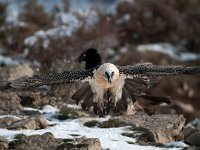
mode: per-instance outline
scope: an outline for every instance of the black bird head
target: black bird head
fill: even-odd
[[[93,48],[90,48],[88,49],[79,56],[79,62],[85,61],[86,63],[85,69],[90,69],[95,67],[99,65],[101,65],[102,61],[101,63],[101,57],[97,51],[97,50]]]

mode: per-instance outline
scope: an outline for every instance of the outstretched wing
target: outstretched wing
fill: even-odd
[[[118,66],[118,68],[121,74],[124,74],[128,77],[126,78],[138,77],[142,77],[147,76],[145,77],[163,76],[178,75],[182,74],[199,75],[200,75],[200,66],[190,67],[177,66],[171,65],[167,65],[163,66],[161,65],[143,64],[137,64],[139,65],[129,66]]]
[[[164,102],[165,103],[170,103],[172,100],[168,97],[164,97],[150,96],[145,94],[145,92],[150,86],[158,81],[161,77],[165,76],[169,76],[183,74],[200,75],[200,68],[199,66],[195,67],[172,66],[161,66],[149,64],[138,64],[134,66],[117,66],[121,74],[126,76],[125,81],[125,83],[123,89],[123,94],[122,98],[118,101],[114,110],[116,113],[125,112],[131,103],[127,100],[128,98],[127,97],[132,100],[132,105],[133,103],[132,109],[134,110],[138,110],[142,108],[147,108],[151,105],[156,105]],[[140,99],[136,99],[137,96],[142,97],[142,102]]]
[[[45,85],[61,84],[68,83],[73,83],[75,82],[88,80],[92,78],[94,69],[90,69],[88,70],[70,71],[65,71],[61,73],[56,74],[52,74],[42,75],[41,76],[37,75],[33,76],[34,77],[24,78],[20,79],[11,81],[0,81],[0,90],[4,90],[9,88],[20,89],[34,87]]]

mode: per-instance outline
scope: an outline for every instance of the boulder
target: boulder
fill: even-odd
[[[0,150],[7,150],[8,148],[8,141],[2,137],[0,137]]]
[[[200,148],[200,130],[194,127],[187,127],[183,130],[183,134],[185,142],[192,146],[195,146]]]
[[[55,139],[53,135],[52,134],[47,132],[48,133],[46,133],[42,135],[23,136],[22,135],[21,139],[14,141],[9,143],[9,149],[24,150],[56,150],[58,145],[62,144],[63,143],[62,139]]]
[[[182,115],[178,115],[158,114],[154,114],[150,116],[142,112],[140,112],[134,115],[124,116],[115,117],[121,122],[123,122],[127,124],[128,125],[132,125],[134,128],[134,130],[139,130],[144,132],[144,133],[140,138],[140,140],[143,140],[145,137],[145,140],[147,140],[151,142],[160,143],[171,142],[176,140],[180,138],[182,129],[183,129],[185,121],[185,119]]]
[[[18,95],[17,95],[14,93],[0,92],[0,114],[6,114],[20,112],[18,111],[22,110],[21,100]]]
[[[19,64],[17,65],[9,65],[4,67],[0,67],[0,80],[15,80],[25,76],[28,77],[33,76],[34,72],[32,68],[29,65],[25,64]]]
[[[15,118],[9,117],[1,118],[0,121],[0,128],[4,128],[12,130],[16,130],[29,129],[33,130],[46,128],[48,125],[46,119],[45,119],[41,116],[39,115],[35,115],[37,116],[29,117],[28,117],[24,119]]]
[[[66,149],[66,150],[70,149],[83,150],[102,150],[101,145],[99,140],[94,138],[89,138],[84,137],[76,139],[57,139],[52,135],[53,134],[48,132],[41,135],[23,136],[20,137],[22,138],[15,141],[9,143],[9,149],[24,150],[28,149],[29,150],[62,150]]]

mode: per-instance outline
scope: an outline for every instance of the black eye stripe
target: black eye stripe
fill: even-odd
[[[105,72],[105,75],[108,76],[109,76],[108,72]]]
[[[105,76],[108,76],[106,77],[110,76],[108,72],[105,72]],[[111,75],[112,76],[116,73],[112,72]]]

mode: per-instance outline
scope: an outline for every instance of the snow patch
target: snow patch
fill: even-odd
[[[124,14],[123,16],[116,20],[116,24],[120,24],[118,25],[128,22],[131,18],[130,14],[126,13],[128,14]]]
[[[60,111],[59,110],[59,109],[49,105],[45,105],[42,109],[41,112],[44,113],[50,113],[55,114]]]
[[[68,109],[69,108],[78,109],[82,109],[81,106],[73,104],[67,104]]]
[[[142,52],[149,51],[161,53],[165,54],[176,60],[184,62],[191,61],[195,61],[200,60],[200,54],[198,54],[187,52],[181,52],[179,51],[179,47],[176,47],[171,44],[167,43],[159,43],[157,44],[149,44],[141,45],[137,46],[137,51]]]
[[[44,114],[44,116],[48,121],[48,123],[54,125],[49,127],[45,129],[37,130],[24,130],[16,131],[14,130],[0,129],[0,136],[4,137],[10,141],[12,141],[15,135],[18,134],[32,135],[39,134],[39,135],[43,134],[47,132],[51,132],[56,138],[74,138],[71,134],[76,134],[81,136],[85,136],[89,138],[99,138],[100,141],[103,149],[118,150],[124,149],[151,150],[163,150],[163,148],[156,147],[152,146],[142,146],[135,144],[130,144],[127,142],[135,143],[136,139],[123,136],[121,134],[125,132],[129,131],[129,127],[109,128],[89,128],[83,125],[86,121],[96,120],[101,122],[109,119],[109,117],[105,118],[82,118],[71,120],[60,121],[55,118],[50,118],[52,119],[48,120],[49,118]],[[41,112],[50,114],[55,115],[59,110],[49,105],[45,106],[44,106],[42,110],[40,110]],[[38,109],[27,108],[26,106],[25,110],[36,110]],[[173,150],[177,150],[180,148],[167,148]],[[180,147],[185,144],[178,143],[179,147]]]
[[[192,121],[193,122],[188,123],[186,127],[195,127],[199,129],[200,129],[200,119],[196,119]]]
[[[64,25],[50,29],[46,31],[41,31],[43,30],[38,31],[33,35],[26,38],[25,37],[24,44],[26,46],[27,46],[31,47],[37,43],[39,39],[42,39],[43,41],[43,48],[48,48],[48,47],[50,43],[50,39],[54,39],[61,38],[70,37],[73,33],[78,27],[78,25],[73,25],[74,24],[70,25]]]
[[[54,25],[56,26],[63,25],[63,24],[67,25],[71,27],[76,26],[79,24],[79,20],[75,17],[77,16],[72,15],[74,14],[63,12],[58,12],[60,13],[56,13],[54,20]]]
[[[11,57],[7,57],[0,55],[0,64],[8,65],[12,65],[19,64],[19,61],[15,60],[14,61]]]
[[[162,145],[169,147],[183,148],[185,148],[190,147],[182,141],[177,141],[175,142],[165,143]]]

